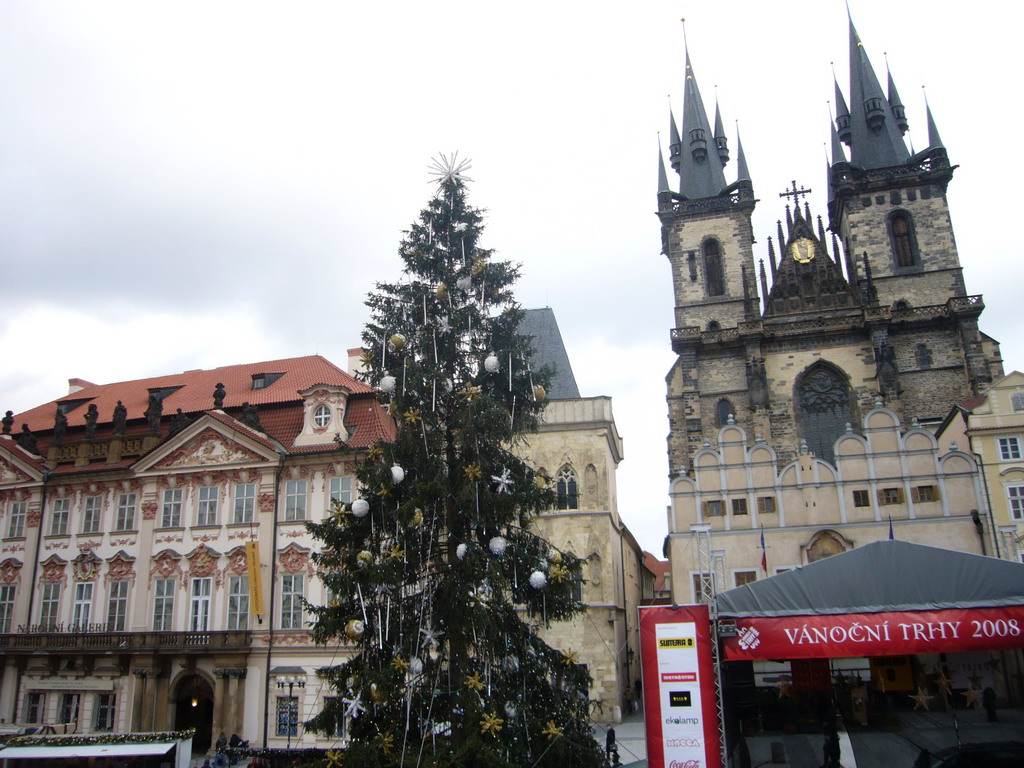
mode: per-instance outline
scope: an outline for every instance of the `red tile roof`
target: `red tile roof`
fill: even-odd
[[[16,426],[26,422],[34,433],[52,429],[57,403],[82,400],[88,401],[67,414],[69,428],[83,426],[88,403],[95,403],[98,407],[100,424],[111,424],[113,411],[119,399],[127,409],[129,421],[144,418],[150,389],[180,387],[163,399],[163,413],[165,417],[180,408],[186,415],[213,409],[213,393],[217,383],[222,383],[226,391],[224,408],[236,408],[247,402],[258,406],[302,401],[298,393],[316,384],[327,384],[344,387],[354,394],[371,393],[372,389],[319,355],[315,355],[185,372],[112,384],[86,385],[83,389],[22,413],[15,415]],[[254,390],[252,376],[259,373],[283,374],[267,387]]]
[[[644,551],[643,555],[644,559],[644,564],[655,576],[654,588],[655,592],[665,591],[665,578],[670,569],[670,563],[667,561],[659,560],[656,556],[651,553]]]

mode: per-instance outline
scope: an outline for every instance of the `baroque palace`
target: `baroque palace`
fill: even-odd
[[[318,355],[234,366],[105,385],[72,379],[67,396],[4,420],[0,448],[0,718],[9,725],[49,725],[76,733],[197,729],[193,750],[204,751],[224,732],[269,747],[337,745],[345,739],[344,721],[328,736],[306,733],[302,725],[335,693],[316,676],[317,668],[337,663],[349,646],[317,647],[310,642],[304,604],[330,601],[310,556],[317,545],[304,526],[329,514],[331,501],[350,502],[358,492],[353,470],[369,446],[394,437],[394,425],[371,388],[354,379],[362,349],[349,350],[348,373]],[[550,643],[574,651],[591,673],[597,720],[617,721],[632,700],[639,673],[636,605],[654,589],[641,549],[618,515],[614,475],[623,453],[608,397],[580,398],[552,311],[528,310],[522,331],[535,338],[535,363],[557,369],[542,425],[522,451],[556,481],[565,502],[535,523],[543,536],[588,560],[581,596],[588,608],[580,618],[545,630]]]
[[[929,108],[920,152],[907,149],[909,122],[891,73],[883,90],[851,19],[849,31],[849,89],[835,88],[836,120],[828,128],[831,145],[825,218],[814,216],[805,190],[794,183],[779,226],[756,261],[751,216],[757,202],[745,155],[737,140],[736,181],[726,182],[724,170],[730,155],[720,112],[710,123],[688,55],[682,125],[671,119],[668,165],[680,175],[677,189],[670,187],[664,156],[660,157],[658,200],[663,252],[670,265],[675,301],[675,321],[670,340],[677,358],[667,377],[671,504],[668,523],[673,599],[679,603],[699,602],[709,587],[694,552],[711,552],[717,588],[726,589],[887,537],[976,553],[1008,554],[988,504],[978,457],[965,439],[938,441],[934,433],[953,407],[981,396],[1003,375],[998,344],[979,329],[983,298],[968,292],[953,233],[945,191],[955,172]]]

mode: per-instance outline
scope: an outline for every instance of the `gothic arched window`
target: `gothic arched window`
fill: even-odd
[[[578,509],[578,487],[576,474],[569,465],[564,465],[559,471],[557,478],[556,488],[558,495],[557,509]]]
[[[816,364],[806,371],[797,382],[795,407],[801,433],[809,448],[817,457],[830,462],[834,461],[833,446],[836,440],[845,433],[846,424],[855,422],[851,407],[849,388],[845,379],[836,369],[824,364]]]
[[[899,268],[916,266],[918,262],[916,241],[913,228],[913,223],[909,213],[902,211],[897,211],[890,216],[889,221],[890,236],[896,265]]]
[[[723,398],[718,401],[716,408],[716,417],[718,426],[724,426],[728,423],[730,415],[734,415],[735,412],[730,400]]]
[[[916,346],[915,355],[918,367],[922,369],[931,368],[933,363],[932,353],[926,344],[921,343]]]
[[[707,292],[708,296],[720,296],[724,294],[724,279],[719,244],[717,240],[710,238],[703,243],[703,253]]]

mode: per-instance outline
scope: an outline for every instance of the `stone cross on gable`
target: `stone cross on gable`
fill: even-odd
[[[792,188],[778,194],[781,197],[792,197],[796,206],[799,207],[799,197],[802,195],[809,195],[812,191],[811,189],[803,188],[798,188],[795,180],[791,181]]]

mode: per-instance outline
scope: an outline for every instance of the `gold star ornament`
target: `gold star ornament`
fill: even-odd
[[[917,694],[909,696],[915,702],[914,706],[914,710],[922,709],[929,712],[929,701],[934,697],[927,694],[920,686],[917,690]]]
[[[481,734],[485,735],[489,734],[496,735],[500,732],[504,723],[503,719],[499,717],[494,713],[485,713],[480,723],[481,730]]]
[[[542,734],[547,736],[549,741],[557,738],[562,735],[563,729],[557,726],[553,720],[548,720],[546,727],[542,730]]]
[[[419,408],[410,407],[403,415],[403,418],[406,423],[412,424],[422,420],[422,414]]]
[[[384,755],[390,755],[392,751],[394,743],[394,736],[391,732],[386,734],[379,734],[377,737],[378,745]]]
[[[383,450],[379,443],[376,443],[367,450],[367,459],[371,462],[379,461],[383,455]]]
[[[327,768],[341,768],[344,755],[343,750],[329,750],[326,752],[327,762]]]
[[[480,678],[479,673],[475,672],[465,679],[465,685],[469,688],[478,692],[484,689],[485,685]]]
[[[564,581],[569,575],[568,569],[561,565],[557,564],[553,564],[549,569],[548,576],[550,581],[557,583]]]
[[[459,393],[459,397],[466,402],[471,402],[480,398],[482,390],[480,386],[470,384],[466,384],[464,388]]]
[[[405,550],[401,549],[397,543],[387,551],[387,555],[391,560],[399,561],[403,559],[405,555]]]
[[[404,659],[401,655],[396,655],[391,664],[392,668],[403,674],[408,671],[410,667],[410,663]]]
[[[481,468],[478,463],[475,462],[465,467],[464,472],[467,479],[474,482],[479,480],[482,474]]]
[[[563,653],[563,664],[566,666],[571,666],[579,663],[578,653],[576,651],[569,649]]]

